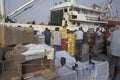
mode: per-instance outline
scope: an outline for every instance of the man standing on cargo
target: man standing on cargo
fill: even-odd
[[[52,41],[53,47],[56,51],[60,51],[61,45],[62,33],[60,32],[58,26],[56,29],[55,27],[55,30],[52,34]]]
[[[113,76],[111,80],[116,80],[120,71],[120,26],[116,28],[118,29],[117,30],[112,32],[111,36],[110,37],[110,51],[111,55],[110,53],[110,59],[109,57],[110,61],[110,71],[112,68],[111,69],[112,65],[114,68],[114,72]],[[111,74],[110,77],[112,76]]]
[[[81,55],[82,51],[83,38],[84,32],[83,34],[82,27],[80,27],[79,30],[78,30],[74,33],[76,37],[76,55]],[[78,26],[79,26],[79,25],[78,24]]]

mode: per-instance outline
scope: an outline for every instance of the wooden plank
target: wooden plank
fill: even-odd
[[[40,75],[42,74],[42,71],[37,71],[35,72],[27,73],[22,75],[22,78],[25,78],[33,76]]]
[[[22,75],[22,78],[28,78],[41,75],[45,77],[47,79],[45,80],[49,80],[57,77],[58,76],[57,73],[53,72],[48,69],[44,70],[43,70],[29,73],[25,74]]]

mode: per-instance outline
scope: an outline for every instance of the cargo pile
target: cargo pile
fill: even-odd
[[[23,44],[30,43],[34,43],[34,39],[33,28],[27,28],[23,27],[25,28],[21,27],[23,28],[19,27],[0,27],[0,44],[3,46],[16,45],[14,44],[21,43],[25,43]]]
[[[84,38],[83,51],[84,53],[82,54],[87,53],[93,53],[97,55],[103,53],[105,53],[105,38],[104,33],[101,33],[101,35],[99,39],[96,39],[96,33],[95,33],[93,28],[91,28],[86,32],[84,32]],[[86,52],[85,53],[85,51],[86,51]]]
[[[58,80],[108,80],[109,74],[109,65],[108,61],[99,61],[91,60],[83,62],[82,62],[78,60],[76,61],[73,57],[69,56],[69,54],[65,51],[58,51],[60,52],[56,52],[56,60],[55,58],[56,71],[59,76],[55,79]],[[65,58],[66,60],[65,64],[62,66],[60,62],[62,58]]]
[[[95,33],[94,28],[89,28],[87,32],[84,32],[83,43],[82,48],[82,52],[83,56],[85,54],[93,53],[92,54],[98,55],[102,53],[105,53],[105,37],[104,33],[101,32],[101,35],[99,39],[97,41],[96,36],[96,31]],[[64,29],[61,29],[62,35],[62,43],[61,50],[65,50],[70,54],[68,55],[75,56],[76,54],[76,50],[75,52],[76,48],[75,46],[76,44],[76,38],[74,34],[74,31],[70,33],[68,33],[66,28],[62,28]]]
[[[34,44],[32,43],[36,43],[35,40],[32,28],[14,27],[0,27],[1,34],[0,35],[0,69],[0,80],[19,80],[23,79],[27,80],[27,79],[31,78],[31,76],[41,75],[43,77],[48,80],[49,78],[49,80],[54,78],[58,76],[57,75],[55,72],[55,67],[54,62],[55,52],[53,48],[45,44]]]
[[[76,53],[75,48],[75,35],[71,33],[67,33],[67,29],[65,28],[64,27],[61,31],[62,33],[62,43],[61,50],[65,50],[68,51],[69,55],[74,56],[75,56]]]
[[[109,66],[107,61],[99,61],[89,60],[89,52],[94,53],[98,50],[97,54],[101,53],[103,52],[99,52],[99,50],[103,50],[103,45],[99,46],[98,47],[96,46],[104,43],[104,37],[101,37],[100,40],[95,41],[95,32],[92,32],[94,31],[90,29],[88,32],[85,32],[84,41],[82,49],[82,56],[80,56],[79,55],[79,60],[75,59],[76,54],[75,47],[76,40],[75,39],[75,35],[72,33],[67,33],[66,27],[61,30],[62,34],[62,42],[61,51],[54,51],[56,50],[49,45],[45,44],[44,45],[45,39],[44,41],[45,37],[42,33],[35,35],[32,33],[34,32],[32,28],[12,27],[0,27],[1,34],[0,35],[0,80],[35,80],[39,79],[44,80],[89,80],[107,80],[108,78],[109,72]],[[85,55],[85,57],[87,53],[87,57],[85,58],[88,61],[82,62],[83,58],[81,57]],[[104,68],[105,70],[101,72]],[[36,38],[37,36],[37,40]],[[81,58],[81,62],[80,60]]]

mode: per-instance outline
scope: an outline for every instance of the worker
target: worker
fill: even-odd
[[[49,29],[47,27],[44,32],[45,38],[45,42],[47,45],[51,45],[50,44],[51,40],[50,42],[51,38],[51,33]]]
[[[53,48],[57,51],[60,51],[61,45],[62,33],[60,32],[58,27],[56,27],[54,32],[53,32],[51,37],[52,39]]]
[[[108,55],[109,54],[109,50],[110,42],[108,40],[111,34],[111,33],[108,27],[105,27],[105,32],[104,30],[105,38],[105,42],[106,54]]]
[[[110,57],[109,60],[110,60],[110,70],[113,69],[113,67],[114,67],[114,72],[113,75],[112,74],[110,74],[110,77],[112,77],[112,79],[111,80],[117,80],[118,75],[120,71],[120,26],[119,27],[117,27],[117,30],[114,31],[112,32],[109,40],[110,41]],[[114,66],[112,67],[112,66]],[[111,68],[112,67],[112,68]],[[111,73],[111,72],[110,73]],[[119,80],[119,79],[118,80]]]
[[[84,34],[82,30],[82,27],[80,27],[79,30],[78,30],[75,32],[74,33],[76,37],[76,55],[79,55],[80,56],[82,52],[82,48],[83,40],[83,36]],[[78,24],[78,26],[79,26],[79,25]]]

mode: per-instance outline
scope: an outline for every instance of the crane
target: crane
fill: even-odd
[[[0,0],[1,5],[0,9],[1,7],[1,14],[2,22],[5,22],[12,21],[12,19],[24,12],[29,9],[33,7],[34,5],[38,0],[31,0],[20,7],[12,12],[8,15],[5,14],[5,0]]]

